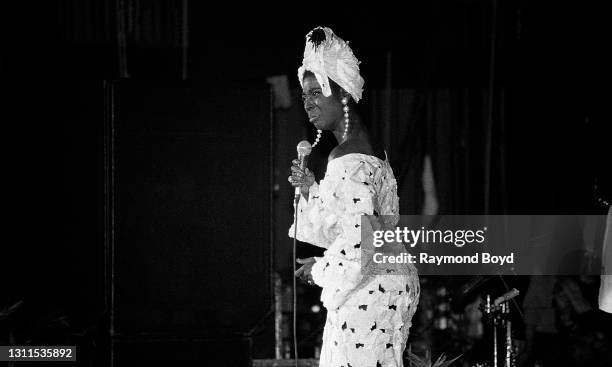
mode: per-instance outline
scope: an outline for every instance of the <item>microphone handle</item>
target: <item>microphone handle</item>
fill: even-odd
[[[303,171],[306,168],[307,164],[307,159],[308,155],[300,155],[299,153],[298,158],[300,161],[300,167]],[[295,187],[295,196],[296,200],[298,200],[300,195],[301,195],[301,191],[300,187]]]

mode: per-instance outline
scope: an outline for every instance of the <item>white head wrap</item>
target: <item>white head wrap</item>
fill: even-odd
[[[324,96],[329,97],[331,94],[330,84],[328,78],[330,78],[351,95],[353,99],[357,102],[361,99],[363,89],[364,81],[359,72],[359,66],[360,62],[357,60],[347,42],[336,36],[330,28],[326,27],[317,27],[308,33],[306,37],[306,43],[302,65],[298,70],[299,83],[303,86],[303,76],[305,71],[311,71],[315,76],[322,89]]]

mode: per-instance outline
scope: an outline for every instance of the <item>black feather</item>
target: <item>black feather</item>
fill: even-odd
[[[315,49],[317,48],[326,41],[326,36],[325,32],[321,27],[314,29],[311,33],[309,37],[309,42],[310,42],[314,45]]]

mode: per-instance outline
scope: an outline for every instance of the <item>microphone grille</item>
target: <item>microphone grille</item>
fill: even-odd
[[[302,141],[300,141],[297,146],[297,151],[298,155],[303,156],[305,156],[310,154],[312,150],[312,146],[308,141],[304,140]]]

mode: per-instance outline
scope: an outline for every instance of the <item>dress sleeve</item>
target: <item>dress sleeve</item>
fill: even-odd
[[[357,160],[357,165],[349,165],[344,167],[345,175],[339,177],[332,194],[333,202],[328,207],[330,211],[335,213],[335,230],[337,234],[323,257],[318,258],[312,269],[312,276],[315,283],[323,288],[321,298],[327,308],[334,309],[342,305],[348,295],[361,281],[363,277],[361,270],[361,216],[374,214],[376,193],[374,179],[377,167],[367,162]]]
[[[316,182],[310,187],[308,201],[301,196],[298,204],[297,221],[297,237],[295,234],[296,223],[294,221],[289,230],[289,237],[293,238],[294,236],[300,241],[309,243],[319,247],[328,248],[337,235],[336,226],[336,215],[328,210],[325,210],[322,200],[319,193],[319,186]],[[294,214],[295,212],[295,204],[294,206]]]

